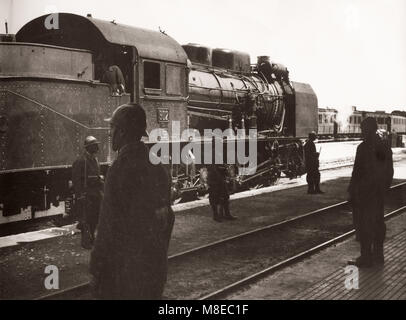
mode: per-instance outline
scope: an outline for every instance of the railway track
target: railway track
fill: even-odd
[[[348,202],[345,201],[273,224],[220,240],[169,256],[169,270],[167,287],[171,288],[164,298],[178,298],[172,295],[173,292],[181,292],[182,288],[177,287],[176,279],[180,277],[188,278],[187,272],[192,272],[197,269],[192,265],[200,266],[203,261],[209,261],[211,257],[221,257],[221,259],[232,261],[234,255],[238,255],[239,248],[254,244],[261,247],[261,242],[266,244],[271,243],[281,235],[287,235],[287,230],[299,230],[299,236],[303,225],[305,230],[312,230],[312,224],[325,220],[327,214],[336,215],[337,220],[343,219],[343,225],[348,223],[348,215],[342,213],[348,213]],[[349,237],[355,232],[351,229],[344,232],[340,229],[340,234],[323,241],[317,241],[310,247],[273,263],[267,264],[266,268],[253,272],[245,270],[237,275],[237,279],[226,279],[229,282],[212,292],[208,292],[202,295],[196,290],[196,294],[185,298],[200,299],[219,299],[269,274],[296,262],[323,249]],[[88,282],[36,298],[42,300],[90,298],[89,291],[90,287]],[[386,219],[404,211],[406,206],[398,206],[386,215]],[[391,187],[390,194],[406,188],[406,182]],[[270,252],[258,253],[262,257]],[[248,252],[256,250],[251,248]]]
[[[355,229],[352,230],[332,239],[318,245],[308,250],[302,252],[296,255],[276,264],[266,268],[258,272],[211,293],[201,297],[199,300],[210,300],[223,299],[230,295],[239,291],[243,289],[247,286],[277,271],[292,265],[320,251],[340,242],[341,242],[355,234]],[[402,213],[406,210],[406,206],[402,206],[402,207],[391,212],[385,215],[385,221],[397,215]]]

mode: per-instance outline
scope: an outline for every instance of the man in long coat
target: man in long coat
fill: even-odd
[[[309,138],[304,146],[305,162],[307,175],[306,176],[306,180],[308,184],[308,194],[320,194],[325,193],[320,190],[320,183],[319,160],[319,154],[316,149],[314,142],[316,140],[317,136],[315,132],[309,133]]]
[[[229,202],[229,192],[226,179],[226,167],[216,164],[212,164],[208,166],[208,170],[209,202],[213,212],[213,219],[218,222],[225,220],[233,220],[238,219],[230,213]]]
[[[145,134],[146,122],[144,110],[140,106],[133,104],[118,107],[110,120],[113,150],[118,152],[118,156],[107,173],[105,185],[105,196],[103,200],[97,236],[90,263],[90,271],[93,276],[92,285],[95,297],[101,299],[161,299],[167,275],[167,252],[174,221],[174,216],[170,206],[170,186],[168,176],[162,166],[155,166],[151,164],[148,150],[140,139]]]
[[[361,124],[361,128],[364,139],[357,149],[351,181],[348,189],[351,203],[353,208],[353,217],[354,225],[361,247],[361,256],[354,261],[348,262],[359,267],[368,267],[376,263],[380,264],[384,262],[383,244],[385,239],[386,229],[384,221],[384,198],[386,190],[389,188],[393,177],[393,167],[392,152],[389,146],[376,134],[377,128],[376,120],[371,117],[367,117]]]
[[[86,249],[91,249],[94,239],[95,232],[98,222],[100,207],[103,196],[103,181],[100,174],[100,168],[98,160],[96,156],[99,150],[98,144],[99,144],[98,140],[92,136],[87,136],[84,143],[85,152],[76,159],[72,166],[72,175],[73,185],[76,197],[76,210],[79,211],[79,225],[82,232],[82,246]]]

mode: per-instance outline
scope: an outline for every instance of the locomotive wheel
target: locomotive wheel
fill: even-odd
[[[200,200],[208,199],[209,195],[207,194],[203,194],[205,195],[197,195],[197,199]]]
[[[172,184],[171,191],[171,200],[172,204],[176,204],[180,202],[181,198],[180,185],[178,182],[176,182]]]
[[[268,181],[268,185],[271,186],[278,184],[280,177],[280,172],[279,175],[274,175],[270,177]]]
[[[189,190],[191,191],[183,192],[181,196],[181,197],[177,203],[183,203],[192,201],[197,200],[198,200],[198,195],[196,190]]]

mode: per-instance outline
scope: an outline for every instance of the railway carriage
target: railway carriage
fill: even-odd
[[[387,129],[392,132],[396,132],[398,134],[406,134],[406,112],[401,113],[397,113],[395,110],[390,116],[390,128]]]
[[[376,111],[374,112],[363,112],[363,118],[370,117],[376,118],[375,119],[377,123],[379,131],[380,130],[388,131],[390,124],[390,115],[386,113],[383,111]]]
[[[337,127],[336,129],[337,123],[337,111],[336,109],[328,108],[319,108],[318,111],[318,135],[322,137],[333,137],[336,133]]]
[[[398,111],[395,111],[390,114],[383,111],[377,111],[373,112],[367,111],[361,111],[353,107],[353,110],[347,119],[339,119],[337,110],[332,108],[318,108],[318,115],[319,119],[318,124],[318,133],[320,137],[361,137],[361,121],[367,117],[372,117],[376,119],[379,130],[399,134],[404,134],[406,131],[406,113]]]
[[[346,122],[343,122],[339,124],[338,129],[338,135],[343,136],[345,136],[356,137],[361,135],[361,128],[360,124],[361,124],[363,118],[362,113],[354,108],[353,112],[352,113],[348,118]]]

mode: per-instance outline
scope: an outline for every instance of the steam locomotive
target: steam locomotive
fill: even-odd
[[[130,102],[140,103],[147,113],[147,132],[159,130],[162,134],[152,135],[145,141],[147,145],[165,144],[173,151],[175,142],[183,147],[192,141],[196,144],[206,145],[208,139],[177,135],[190,128],[201,134],[206,129],[216,129],[247,132],[241,136],[221,137],[223,148],[231,139],[246,144],[255,142],[257,153],[257,165],[250,175],[240,175],[239,170],[243,165],[234,159],[227,160],[230,182],[234,189],[274,183],[282,173],[290,177],[301,175],[303,168],[302,140],[310,131],[317,130],[318,114],[317,97],[309,84],[290,81],[287,68],[270,60],[267,56],[258,57],[257,63],[252,65],[248,54],[227,49],[213,49],[195,44],[181,45],[165,33],[148,30],[73,14],[61,13],[38,17],[24,25],[14,37],[2,37],[7,40],[0,43],[0,202],[1,206],[0,223],[64,213],[64,202],[70,195],[71,164],[82,151],[84,138],[91,134],[101,142],[99,158],[105,172],[115,156],[110,148],[108,125],[105,120],[119,105]],[[205,164],[174,164],[171,157],[167,167],[171,174],[174,199],[188,193],[205,192]],[[123,72],[127,94],[114,94],[107,83],[102,83],[102,65],[107,62],[118,66]],[[249,135],[250,129],[255,131],[255,135]]]

